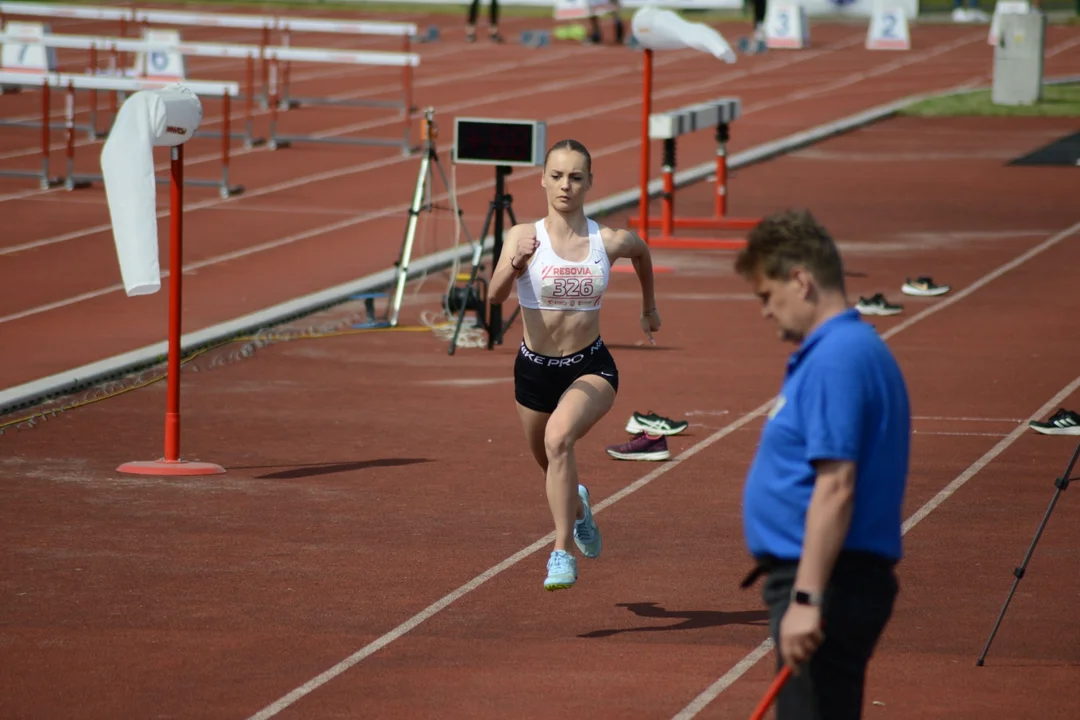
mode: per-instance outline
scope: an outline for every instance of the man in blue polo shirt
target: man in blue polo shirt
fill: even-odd
[[[901,556],[901,523],[910,447],[910,408],[904,378],[887,345],[847,302],[841,256],[829,233],[806,211],[789,211],[765,218],[750,234],[735,266],[762,301],[764,317],[777,325],[781,339],[798,345],[788,362],[784,382],[765,423],[743,494],[746,543],[766,578],[763,596],[769,609],[771,630],[778,649],[778,668],[787,663],[795,671],[777,698],[778,720],[813,719],[844,720],[861,717],[865,674],[872,652],[889,619],[898,590],[894,567]]]

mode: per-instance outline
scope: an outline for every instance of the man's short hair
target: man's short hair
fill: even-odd
[[[842,259],[833,238],[808,210],[791,209],[766,216],[747,236],[747,245],[739,252],[735,265],[736,273],[750,280],[760,274],[769,279],[787,279],[796,266],[803,266],[809,271],[818,285],[824,289],[844,291],[844,273]]]

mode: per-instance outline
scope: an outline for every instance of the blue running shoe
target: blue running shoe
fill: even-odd
[[[578,493],[584,507],[584,517],[575,522],[574,531],[574,540],[579,550],[585,557],[594,558],[600,554],[602,547],[602,540],[600,532],[592,514],[588,489],[583,485],[578,485]]]
[[[561,550],[554,550],[550,555],[547,565],[548,574],[544,582],[545,590],[552,591],[571,588],[576,581],[577,577],[577,567],[575,558]]]

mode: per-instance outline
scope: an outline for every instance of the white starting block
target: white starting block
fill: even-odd
[[[767,9],[765,21],[766,48],[801,49],[809,47],[810,43],[810,30],[805,9],[802,5],[793,3],[779,3],[775,4],[770,2]]]
[[[865,47],[869,50],[909,50],[911,46],[910,33],[906,15],[901,6],[885,2],[875,2],[868,29]]]

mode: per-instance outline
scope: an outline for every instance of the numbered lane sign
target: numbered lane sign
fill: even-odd
[[[911,48],[910,34],[906,16],[903,10],[897,6],[885,6],[880,3],[876,3],[871,17],[866,40],[866,48],[873,50],[907,50]]]
[[[149,52],[137,54],[135,68],[137,75],[151,79],[178,80],[186,79],[186,60],[180,52],[163,47]],[[182,41],[178,30],[156,30],[148,29],[143,31],[143,37],[145,41],[165,46],[178,45]]]
[[[766,44],[768,48],[777,48],[800,49],[808,47],[810,42],[809,27],[805,10],[801,5],[783,3],[775,4],[770,2],[768,6],[765,21]]]
[[[43,23],[9,22],[3,26],[3,34],[26,38],[28,42],[18,42],[4,43],[0,52],[0,66],[5,70],[15,72],[35,72],[58,71],[58,66],[55,48],[50,48],[35,40],[40,41],[50,34],[50,25]]]

